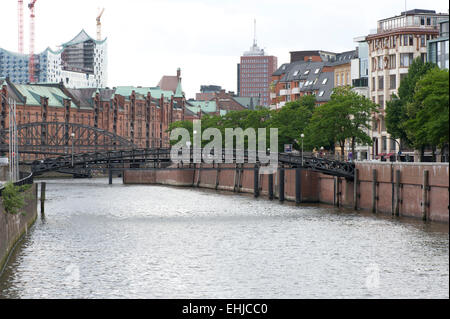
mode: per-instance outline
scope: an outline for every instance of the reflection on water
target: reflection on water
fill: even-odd
[[[48,180],[45,219],[40,219],[17,249],[0,280],[0,298],[449,298],[449,249],[448,226],[378,217],[321,206],[295,206],[251,197],[188,189],[169,188],[157,186],[124,186],[117,180],[111,187],[105,179],[92,180]]]

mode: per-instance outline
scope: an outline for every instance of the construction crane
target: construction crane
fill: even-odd
[[[18,52],[21,54],[25,53],[24,52],[24,26],[23,7],[23,0],[18,0]]]
[[[96,19],[97,23],[97,40],[99,41],[103,40],[101,38],[101,18],[105,10],[104,8],[103,8],[100,13],[97,17]]]
[[[34,54],[35,44],[35,5],[37,0],[31,0],[31,1],[28,5],[29,10],[30,8],[30,44],[29,51],[30,49],[29,70],[29,82],[31,83],[35,82],[35,58]]]

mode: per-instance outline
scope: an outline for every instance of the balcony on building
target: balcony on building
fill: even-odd
[[[293,88],[291,90],[291,94],[300,94],[300,88],[298,87]]]
[[[292,95],[291,94],[291,89],[284,89],[280,90],[280,96]]]
[[[353,79],[352,82],[352,86],[355,87],[368,87],[368,78],[360,78],[358,79]]]

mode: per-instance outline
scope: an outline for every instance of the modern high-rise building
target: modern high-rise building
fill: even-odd
[[[62,83],[69,88],[99,88],[107,86],[107,40],[99,41],[92,39],[83,29],[77,36],[67,43],[62,44],[60,50],[54,51],[49,48],[39,54],[35,54],[36,71],[35,78],[38,83]],[[9,78],[11,82],[18,84],[25,84],[29,82],[29,64],[30,56],[26,54],[21,54],[8,51],[0,48],[0,77]]]
[[[371,99],[380,106],[379,113],[374,115],[371,134],[373,141],[370,157],[371,159],[390,158],[395,157],[399,150],[399,141],[393,140],[387,131],[385,121],[385,112],[386,102],[390,100],[393,94],[397,94],[401,81],[407,74],[413,59],[420,57],[423,61],[427,61],[427,42],[439,37],[439,25],[441,21],[448,20],[448,14],[438,13],[432,10],[415,9],[403,12],[400,15],[384,19],[378,21],[378,27],[376,31],[366,37],[369,48],[369,94]]]
[[[435,39],[428,41],[428,61],[437,64],[439,68],[444,69],[449,69],[449,19],[443,20],[439,23],[439,37]]]
[[[239,65],[238,66],[238,95],[241,97],[249,97],[258,98],[261,102],[262,106],[270,106],[270,90],[271,76],[277,69],[277,57],[266,55],[265,51],[257,46],[256,39],[251,48],[241,56]]]

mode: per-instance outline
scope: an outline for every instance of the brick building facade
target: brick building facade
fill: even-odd
[[[161,90],[158,86],[154,88],[134,87],[119,87],[112,89],[70,89],[61,84],[43,84],[37,85],[14,84],[6,79],[0,79],[0,130],[8,128],[9,124],[8,102],[9,97],[16,101],[17,109],[16,117],[18,125],[39,122],[75,123],[97,128],[116,134],[130,141],[140,148],[169,147],[169,135],[168,130],[170,123],[184,119],[185,107],[185,97],[177,92]]]

